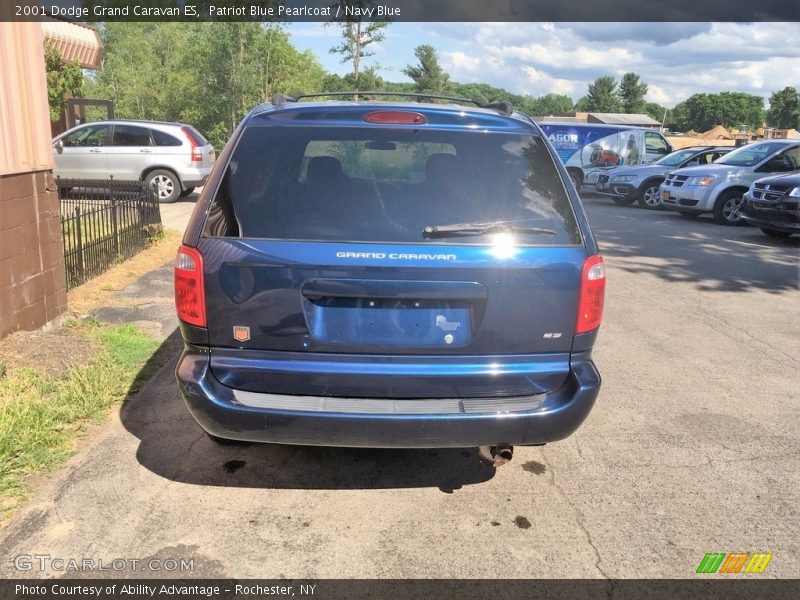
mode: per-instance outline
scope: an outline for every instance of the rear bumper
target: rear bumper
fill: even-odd
[[[569,375],[560,387],[550,392],[522,398],[508,398],[464,400],[336,399],[241,392],[221,384],[210,371],[209,354],[191,347],[184,351],[176,371],[178,386],[191,413],[204,430],[218,437],[248,441],[288,444],[353,447],[404,448],[462,447],[503,444],[541,444],[562,439],[574,432],[587,417],[596,399],[601,383],[600,377],[591,359],[573,361]],[[444,407],[445,412],[436,412],[438,406]]]

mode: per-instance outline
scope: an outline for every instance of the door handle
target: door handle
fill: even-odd
[[[90,153],[101,153],[101,150],[92,148],[92,149],[89,150]]]
[[[149,149],[143,148],[138,151],[141,153],[151,153],[151,150]]]

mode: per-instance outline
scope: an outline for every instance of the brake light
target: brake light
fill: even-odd
[[[197,249],[186,246],[181,246],[176,257],[174,272],[175,299],[177,314],[180,320],[186,323],[200,327],[207,327],[205,302],[203,268],[203,257]]]
[[[582,269],[579,301],[576,328],[576,334],[585,333],[596,329],[601,323],[604,304],[604,296],[606,279],[603,258],[598,255],[588,257],[585,261]]]
[[[191,162],[200,162],[203,160],[201,148],[199,147],[203,145],[193,131],[187,127],[181,127],[182,131],[189,141],[191,145]]]
[[[416,112],[402,111],[385,111],[375,111],[368,113],[364,116],[364,121],[371,123],[390,124],[396,124],[417,125],[427,123],[427,118],[422,114]]]

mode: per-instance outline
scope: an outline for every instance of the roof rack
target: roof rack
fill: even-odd
[[[505,116],[510,116],[513,112],[513,106],[508,102],[488,102],[480,98],[466,98],[451,96],[432,94],[405,92],[373,91],[350,91],[344,92],[304,93],[296,93],[291,95],[273,94],[270,102],[275,106],[281,106],[288,102],[295,102],[307,98],[330,97],[363,96],[392,96],[412,98],[419,100],[425,99],[442,100],[448,100],[457,102],[474,104],[480,108],[494,110]]]

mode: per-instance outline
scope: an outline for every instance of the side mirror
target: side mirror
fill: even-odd
[[[57,152],[61,153],[62,152],[64,148],[64,144],[62,139],[60,139],[54,144],[54,148],[55,148]]]

